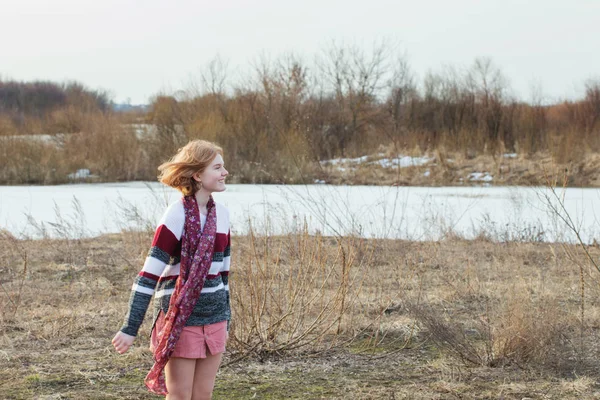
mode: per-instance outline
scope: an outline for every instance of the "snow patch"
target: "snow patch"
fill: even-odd
[[[469,174],[468,179],[471,181],[492,182],[493,178],[488,172],[481,173],[483,172],[474,172]]]
[[[73,180],[90,178],[95,177],[97,176],[92,174],[91,174],[89,169],[79,169],[74,173],[68,174],[68,178]]]
[[[433,158],[424,156],[420,157],[415,157],[399,155],[397,158],[383,158],[373,161],[367,163],[369,164],[377,164],[384,168],[402,168],[414,166],[421,166],[426,164],[433,160]],[[363,156],[356,158],[341,158],[319,161],[323,165],[328,165],[337,166],[340,171],[342,169],[341,165],[348,164],[365,164],[370,156]],[[383,153],[379,153],[379,157],[383,155]]]
[[[350,164],[360,164],[365,162],[368,158],[368,156],[361,156],[363,157],[353,158],[340,158],[328,160],[321,161],[319,162],[323,165],[329,165]]]
[[[428,163],[433,159],[425,156],[421,157],[402,156],[400,155],[396,158],[391,159],[387,158],[382,159],[372,162],[378,164],[384,168],[402,168],[414,166],[421,166]]]

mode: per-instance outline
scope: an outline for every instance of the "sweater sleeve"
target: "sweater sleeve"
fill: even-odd
[[[185,219],[182,202],[180,201],[171,204],[164,213],[159,222],[155,231],[153,239],[142,269],[134,279],[130,295],[128,311],[123,324],[120,330],[128,335],[136,336],[144,318],[159,279],[167,264],[174,255],[179,245]]]

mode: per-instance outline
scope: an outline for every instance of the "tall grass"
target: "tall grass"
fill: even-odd
[[[249,235],[249,243],[245,244],[243,251],[249,253],[241,260],[244,266],[234,271],[231,285],[234,313],[233,320],[234,328],[232,337],[235,347],[243,353],[260,355],[279,354],[294,350],[315,351],[336,347],[353,339],[360,325],[356,319],[361,313],[361,290],[364,280],[369,278],[364,273],[369,263],[369,254],[361,254],[366,244],[356,237],[340,241],[318,235],[310,236],[305,228],[298,233],[280,238],[256,235],[252,230]]]

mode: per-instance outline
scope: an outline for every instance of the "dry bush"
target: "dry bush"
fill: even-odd
[[[487,358],[489,365],[498,366],[514,363],[520,366],[530,366],[535,365],[568,370],[572,364],[571,360],[577,349],[574,343],[569,343],[569,338],[573,339],[577,322],[576,316],[562,308],[556,299],[547,294],[537,299],[523,293],[510,296],[500,311],[490,322],[492,326]]]
[[[63,155],[79,168],[88,168],[92,174],[103,177],[109,177],[113,180],[122,181],[134,180],[140,175],[139,171],[142,167],[143,157],[142,149],[134,131],[130,126],[124,125],[110,114],[87,114],[83,122],[82,131],[68,136],[63,146]]]
[[[576,349],[572,341],[577,321],[573,314],[558,305],[558,301],[550,296],[538,299],[528,293],[509,293],[503,298],[486,304],[485,311],[466,332],[478,340],[469,340],[471,350],[477,353],[477,360],[480,364],[495,367],[514,365],[522,368],[539,367],[567,371],[572,367],[571,361]],[[460,353],[459,349],[454,349],[455,353]]]
[[[26,137],[16,136],[0,136],[0,183],[5,184],[50,184],[63,182],[67,180],[66,176],[70,171],[64,164],[68,162],[59,151],[54,144],[36,140],[31,140]]]
[[[89,169],[93,180],[109,179],[114,180],[133,180],[140,177],[141,166],[146,160],[140,144],[133,129],[129,126],[120,124],[118,120],[109,114],[89,113],[81,118],[82,131],[70,134],[49,136],[42,138],[33,138],[26,135],[12,136],[0,136],[0,182],[4,184],[57,184],[71,181],[68,175],[81,168]]]
[[[363,281],[370,278],[363,273],[370,261],[370,250],[363,239],[350,237],[341,239],[309,235],[306,224],[300,231],[280,238],[259,235],[251,231],[248,240],[235,254],[239,257],[232,281],[232,306],[234,311],[232,336],[234,348],[243,354],[253,353],[261,355],[297,350],[309,350],[314,351],[328,349],[353,340],[357,326],[363,326],[365,321],[355,320],[358,315]]]
[[[477,267],[479,271],[471,268],[445,273],[439,284],[431,282],[423,291],[423,297],[418,299],[413,296],[404,299],[400,307],[419,323],[421,339],[434,345],[442,353],[467,365],[495,367],[514,366],[524,369],[533,369],[565,374],[575,371],[579,373],[588,373],[596,368],[597,345],[598,337],[593,329],[581,330],[581,323],[578,315],[577,302],[567,305],[578,292],[557,293],[564,284],[554,281],[558,276],[555,271],[539,271],[514,270],[504,272],[486,271],[488,267],[482,264]],[[577,281],[577,271],[572,271],[569,278]],[[568,261],[561,257],[557,262],[562,266]],[[498,251],[498,257],[506,257],[503,252]],[[498,243],[484,246],[501,247]],[[518,259],[527,253],[518,252]],[[507,264],[512,257],[502,263]],[[511,249],[518,245],[510,244]]]

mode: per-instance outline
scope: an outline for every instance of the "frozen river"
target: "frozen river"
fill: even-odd
[[[500,240],[514,240],[574,241],[574,236],[550,206],[560,206],[549,189],[518,187],[435,187],[345,186],[319,185],[261,185],[229,184],[226,191],[214,194],[215,199],[228,206],[231,212],[232,234],[244,234],[251,226],[259,232],[277,234],[301,229],[305,220],[310,232],[319,231],[327,235],[357,234],[365,237],[396,238],[419,240],[439,239],[449,234],[457,234],[467,238],[475,237],[483,232]],[[48,186],[0,186],[0,228],[6,229],[18,237],[83,237],[130,229],[154,228],[167,204],[176,200],[180,193],[157,182],[129,182],[125,183],[79,184]],[[558,193],[566,209],[585,241],[590,242],[599,237],[600,192],[596,189],[569,188]]]

